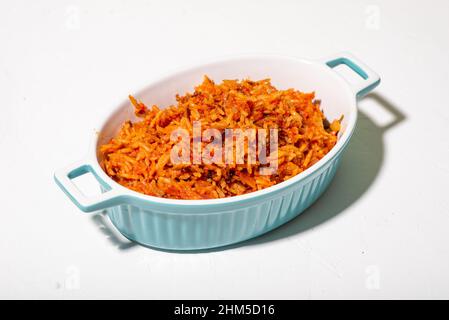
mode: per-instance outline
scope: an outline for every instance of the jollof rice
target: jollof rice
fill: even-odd
[[[256,81],[246,80],[223,80],[221,84],[216,84],[206,76],[203,83],[196,87],[193,94],[188,93],[183,96],[176,96],[177,104],[161,110],[155,104],[150,108],[130,96],[136,115],[142,119],[136,122],[126,121],[116,136],[99,148],[102,158],[101,164],[106,173],[117,182],[128,188],[144,194],[160,197],[178,199],[202,199],[221,198],[244,194],[266,188],[286,180],[300,173],[318,161],[334,147],[340,127],[340,119],[329,123],[320,109],[320,103],[315,98],[314,93],[304,93],[293,89],[279,90],[272,86],[269,79]],[[170,140],[170,135],[173,130],[180,127],[186,129],[192,134],[192,121],[201,121],[201,129],[215,128],[223,132],[227,128],[278,129],[278,168],[276,173],[269,175],[259,175],[260,163],[250,164],[171,164],[170,159],[170,152],[175,142]]]

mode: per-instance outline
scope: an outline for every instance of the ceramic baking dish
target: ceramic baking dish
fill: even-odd
[[[175,95],[191,91],[194,85],[200,83],[205,74],[215,80],[249,78],[254,79],[271,78],[273,85],[280,89],[293,88],[306,92],[315,91],[327,118],[334,119],[344,115],[337,144],[324,158],[303,172],[288,180],[257,192],[222,199],[200,200],[180,200],[160,198],[137,193],[122,186],[111,179],[101,168],[98,147],[116,134],[124,120],[135,120],[132,106],[127,102],[120,104],[98,128],[99,134],[94,135],[91,150],[83,160],[55,173],[56,183],[83,212],[106,210],[111,221],[120,232],[129,239],[147,246],[173,250],[191,250],[218,247],[242,241],[265,233],[296,217],[314,202],[324,191],[334,176],[345,148],[354,130],[357,117],[357,99],[362,97],[380,83],[379,76],[358,59],[347,53],[341,53],[327,59],[312,61],[280,56],[254,55],[229,58],[197,66],[174,73],[155,82],[134,96],[148,104],[155,104],[161,107],[173,104]],[[71,180],[86,173],[92,174],[100,185],[103,192],[96,197],[86,197]],[[360,76],[356,83],[348,82],[332,68],[344,64]]]

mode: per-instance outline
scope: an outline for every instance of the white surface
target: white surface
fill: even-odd
[[[231,1],[215,3],[211,1],[134,1],[132,7],[124,1],[39,1],[2,1],[0,5],[0,150],[2,217],[0,228],[0,298],[407,298],[449,298],[449,196],[449,151],[447,86],[449,80],[448,1],[308,1]],[[221,55],[250,52],[278,53],[307,58],[318,58],[343,50],[354,53],[381,75],[383,82],[375,94],[358,103],[363,114],[336,178],[326,194],[311,208],[288,225],[248,243],[221,251],[191,254],[167,253],[129,244],[103,225],[102,215],[82,214],[55,185],[52,175],[55,170],[83,157],[94,126],[119,100],[175,67]],[[378,129],[396,118],[396,123],[384,130]]]

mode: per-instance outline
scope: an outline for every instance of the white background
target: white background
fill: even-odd
[[[448,94],[449,72],[449,2],[444,1],[149,1],[0,1],[0,194],[1,199],[0,246],[0,298],[338,298],[449,298],[449,113]],[[56,186],[53,180],[53,171],[84,157],[96,125],[117,103],[167,71],[205,59],[237,53],[277,53],[312,59],[330,55],[343,50],[355,54],[381,75],[382,83],[375,93],[358,103],[362,112],[356,132],[333,183],[318,202],[294,221],[264,236],[230,248],[204,253],[168,253],[131,244],[115,233],[102,215],[81,213]]]

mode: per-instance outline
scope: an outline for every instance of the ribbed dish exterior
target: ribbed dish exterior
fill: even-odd
[[[110,208],[106,211],[112,222],[121,233],[129,239],[147,246],[170,250],[192,250],[205,249],[229,245],[255,237],[271,230],[296,217],[314,202],[325,190],[334,176],[340,161],[340,155],[338,155],[317,171],[305,179],[301,180],[287,188],[277,190],[265,197],[259,198],[250,203],[221,211],[211,207],[209,212],[195,213],[185,212],[181,205],[178,210],[174,210],[174,204],[167,205],[167,212],[162,207],[157,210],[139,205],[125,204]]]

